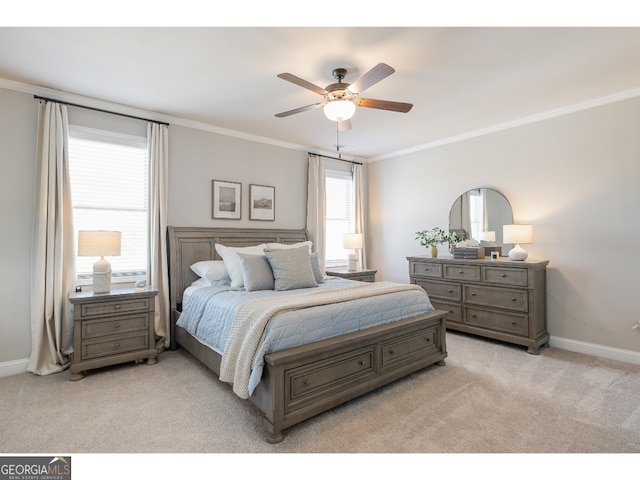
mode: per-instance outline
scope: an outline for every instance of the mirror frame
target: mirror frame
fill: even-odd
[[[471,232],[462,227],[462,212],[465,199],[469,198],[473,192],[491,192],[491,195],[482,195],[485,199],[492,197],[488,205],[485,201],[486,208],[490,215],[483,214],[489,217],[489,230],[495,231],[496,239],[495,243],[491,244],[479,239],[474,239],[482,246],[501,246],[501,256],[507,255],[509,250],[514,246],[511,244],[506,244],[502,242],[502,237],[503,233],[502,228],[503,225],[513,223],[513,211],[509,201],[502,193],[494,189],[486,187],[478,187],[467,191],[462,194],[455,200],[450,209],[449,216],[449,231],[457,231],[464,230],[470,239]],[[491,217],[491,210],[499,215]],[[453,217],[459,217],[460,220],[451,221]],[[454,211],[460,210],[459,214]]]

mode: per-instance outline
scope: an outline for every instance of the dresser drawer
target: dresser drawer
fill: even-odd
[[[488,267],[483,267],[482,272],[482,281],[484,282],[505,285],[521,286],[526,287],[528,284],[528,274],[527,269],[521,268],[510,268]]]
[[[471,304],[488,306],[498,308],[503,308],[525,312],[528,312],[528,295],[527,291],[502,288],[498,288],[473,285],[464,285],[463,290],[463,294],[464,302]]]
[[[458,265],[444,265],[444,278],[454,280],[479,281],[481,277],[480,274],[480,266]]]
[[[125,353],[140,350],[149,349],[149,334],[145,331],[141,331],[137,333],[131,333],[127,335],[114,336],[110,337],[99,337],[95,339],[83,340],[82,345],[82,359],[83,361]]]
[[[438,330],[434,327],[429,329],[422,330],[399,338],[381,345],[382,351],[382,369],[400,362],[406,361],[413,358],[418,355],[423,356],[433,352],[439,348],[436,336]]]
[[[528,335],[528,316],[514,313],[512,314],[496,311],[487,311],[470,307],[465,307],[465,323],[469,325],[480,327],[503,332],[511,333],[524,336]]]
[[[442,302],[431,299],[432,306],[438,310],[442,310],[447,312],[445,319],[447,323],[462,323],[462,309],[461,304],[457,304],[445,302]]]
[[[410,262],[410,275],[414,276],[440,278],[442,277],[442,264],[428,263],[414,262]]]
[[[124,333],[140,330],[148,330],[151,319],[150,313],[143,313],[141,314],[133,314],[115,319],[91,320],[82,322],[82,338],[86,339],[91,338]]]
[[[440,282],[425,280],[416,280],[415,283],[423,288],[427,293],[430,298],[432,297],[459,302],[462,300],[461,292],[461,285],[452,283]]]
[[[296,368],[286,372],[287,404],[290,407],[312,397],[317,393],[326,391],[331,388],[338,389],[343,383],[356,377],[374,375],[374,356],[373,347],[367,347],[354,352],[350,352],[302,367]]]
[[[81,315],[83,319],[90,317],[118,314],[137,311],[146,311],[150,310],[151,300],[150,298],[138,298],[140,299],[117,301],[112,301],[85,303],[81,305]]]

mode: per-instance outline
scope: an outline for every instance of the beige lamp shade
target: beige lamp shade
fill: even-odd
[[[523,261],[527,258],[528,254],[519,244],[528,244],[533,242],[533,229],[532,225],[528,225],[503,225],[503,239],[504,243],[510,243],[515,244],[514,248],[509,252],[509,259],[517,261]]]
[[[363,246],[363,235],[358,233],[349,233],[344,235],[343,242],[343,248],[348,249],[361,249]]]
[[[121,232],[115,231],[78,231],[78,256],[119,256],[121,253]]]

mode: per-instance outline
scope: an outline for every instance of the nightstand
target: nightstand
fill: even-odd
[[[348,279],[353,280],[367,282],[375,282],[375,275],[377,272],[377,270],[367,269],[360,269],[353,271],[349,271],[346,269],[338,269],[334,270],[326,270],[326,275],[339,277]]]
[[[101,294],[89,292],[78,292],[69,294],[69,301],[74,305],[74,337],[73,341],[74,351],[71,356],[70,380],[75,381],[84,378],[84,372],[88,370],[126,362],[146,359],[147,364],[157,363],[157,352],[155,346],[154,322],[155,298],[159,291],[152,289],[139,291],[132,289],[123,289]]]

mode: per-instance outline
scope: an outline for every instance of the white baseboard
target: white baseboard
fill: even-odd
[[[636,365],[640,365],[640,352],[632,351],[583,342],[555,336],[551,336],[549,343],[550,347],[581,353]]]
[[[5,362],[0,363],[0,377],[6,377],[21,374],[26,372],[29,360],[27,357],[26,359],[22,359]]]

